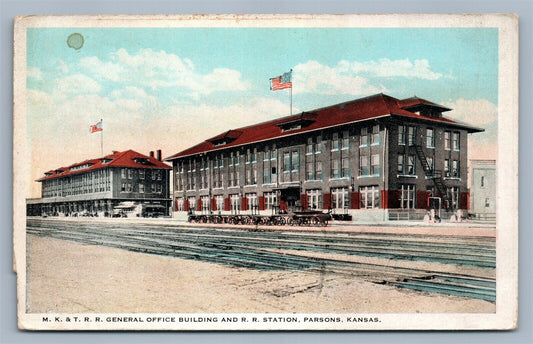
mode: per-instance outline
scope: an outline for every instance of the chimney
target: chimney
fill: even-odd
[[[161,161],[162,157],[162,153],[161,149],[158,149],[157,152],[157,160],[160,161]]]
[[[149,154],[150,157],[154,157],[154,151],[150,151]]]

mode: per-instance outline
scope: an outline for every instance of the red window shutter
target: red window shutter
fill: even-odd
[[[325,193],[323,196],[323,208],[326,209],[330,209],[331,207],[331,194],[329,193]]]
[[[304,193],[305,194],[301,194],[301,205],[303,210],[307,210],[309,206],[308,203],[308,195]]]
[[[381,190],[381,206],[384,210],[385,209],[388,207],[388,191],[386,190]]]
[[[287,201],[280,200],[279,205],[281,211],[287,211]]]
[[[417,191],[417,195],[416,202],[417,205],[416,208],[421,209],[427,209],[428,202],[429,192],[425,191]]]
[[[178,211],[178,201],[176,198],[175,203],[175,211]]]
[[[259,196],[259,210],[265,210],[265,197],[263,196]]]
[[[188,212],[190,210],[189,201],[190,200],[184,200],[184,210]]]
[[[202,211],[202,200],[200,197],[197,202],[197,209],[198,211]]]
[[[360,209],[360,193],[358,192],[352,192],[351,195],[351,209]]]
[[[241,205],[243,211],[244,211],[248,210],[248,198],[246,197],[242,197],[242,202],[241,200],[242,205],[242,207]]]
[[[467,192],[462,192],[460,195],[460,209],[467,210],[469,209],[469,193]]]
[[[225,211],[230,211],[231,207],[230,206],[230,198],[228,197],[229,198],[225,198]]]
[[[211,209],[212,211],[216,211],[217,209],[216,204],[216,200],[215,198],[211,198]]]

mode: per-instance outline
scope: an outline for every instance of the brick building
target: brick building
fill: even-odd
[[[448,108],[417,97],[401,100],[382,94],[372,96],[237,129],[230,130],[165,159],[173,164],[174,188],[173,192],[174,210],[180,215],[188,212],[253,213],[269,214],[273,212],[310,209],[329,210],[334,214],[346,214],[355,219],[385,219],[390,209],[410,211],[439,207],[450,210],[468,207],[467,170],[467,135],[484,130],[442,117]]]
[[[149,157],[132,150],[120,152],[115,151],[111,154],[98,159],[92,159],[46,172],[43,178],[38,180],[42,186],[41,199],[27,199],[27,215],[68,216],[149,216],[169,215],[171,203],[169,180],[171,167],[161,161],[161,151],[157,150],[157,158],[152,151]]]

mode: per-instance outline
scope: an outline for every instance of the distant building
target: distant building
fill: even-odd
[[[46,172],[43,178],[38,180],[42,186],[41,199],[27,199],[27,215],[32,216],[44,215],[49,216],[149,216],[169,215],[169,209],[171,205],[169,182],[170,178],[169,174],[171,167],[161,161],[161,151],[157,150],[157,158],[152,152],[147,156],[131,150],[120,152],[115,151],[111,154],[100,158],[92,159]]]
[[[174,210],[182,214],[190,211],[224,213],[254,213],[268,214],[280,211],[315,209],[351,216],[355,219],[384,219],[390,209],[410,211],[435,207],[451,210],[468,208],[467,169],[467,135],[484,130],[448,119],[441,114],[451,109],[417,97],[400,100],[383,94],[373,96],[356,100],[225,132],[167,158],[173,165],[174,188],[173,192]]]
[[[495,160],[471,160],[472,171],[471,176],[471,187],[470,208],[469,212],[477,218],[495,220],[496,208],[496,164]]]

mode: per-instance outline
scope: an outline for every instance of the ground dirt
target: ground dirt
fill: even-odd
[[[86,245],[68,241],[27,235],[27,313],[71,313],[141,313],[293,313],[463,313],[495,313],[495,304],[480,300],[403,290],[388,286],[371,283],[362,279],[328,273],[299,271],[262,271],[170,257],[138,253],[101,246]]]

